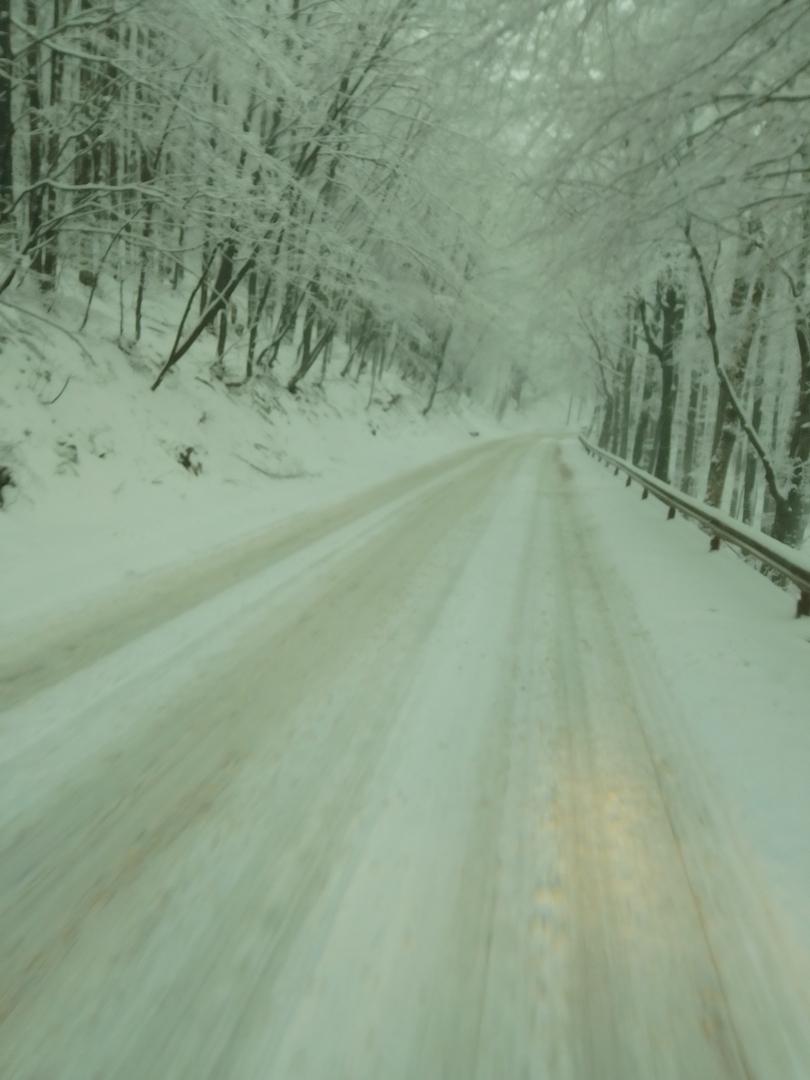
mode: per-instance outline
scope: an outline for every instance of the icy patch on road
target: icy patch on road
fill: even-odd
[[[666,510],[656,500],[640,501],[638,486],[628,487],[586,456],[578,444],[568,444],[564,458],[574,473],[579,505],[593,529],[593,539],[630,594],[660,666],[670,684],[707,783],[726,799],[739,834],[754,844],[749,855],[810,955],[810,850],[807,837],[810,818],[810,620],[794,619],[795,600],[725,548],[710,554],[708,539],[691,521],[666,521]]]

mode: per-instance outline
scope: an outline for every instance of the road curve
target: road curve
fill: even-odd
[[[735,837],[700,785],[679,731],[678,716],[626,594],[583,523],[579,498],[556,437],[523,437],[481,447],[287,525],[18,644],[0,660],[0,1074],[9,1080],[293,1080],[772,1080],[810,1077],[810,1026],[806,988],[781,948],[761,886],[752,881]]]

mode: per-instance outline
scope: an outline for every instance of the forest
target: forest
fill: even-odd
[[[121,345],[136,350],[150,296],[172,291],[182,313],[150,384],[154,391],[193,348],[211,350],[210,375],[232,388],[277,379],[280,346],[294,342],[296,363],[283,377],[287,392],[327,371],[339,340],[341,373],[370,383],[391,367],[422,392],[427,413],[439,393],[481,395],[501,409],[525,387],[565,389],[598,444],[792,546],[802,546],[810,513],[810,156],[806,118],[810,104],[810,3],[805,0],[134,0],[0,0],[0,305],[33,283],[46,304],[69,280],[82,286],[85,326],[101,283],[118,291]]]

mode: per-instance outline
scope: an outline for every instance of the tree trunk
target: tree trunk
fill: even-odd
[[[202,257],[202,267],[203,267],[199,284],[199,313],[202,317],[208,308],[208,267],[210,256],[207,238],[203,243],[201,255]]]
[[[399,334],[399,328],[398,324],[395,320],[391,327],[385,346],[381,360],[380,377],[387,366],[390,367],[391,363],[396,347]]]
[[[334,325],[329,325],[321,334],[314,347],[311,348],[306,363],[303,361],[293,377],[287,385],[288,392],[295,393],[301,380],[308,372],[315,363],[323,350],[328,348],[334,336]]]
[[[431,409],[434,403],[442,370],[446,357],[447,349],[452,332],[452,324],[446,332],[441,345],[438,351],[430,395],[426,406],[423,410],[423,416],[427,416]]]
[[[223,307],[219,313],[219,322],[217,338],[216,360],[214,366],[217,375],[221,377],[224,375],[224,371],[223,362],[227,340],[228,326],[228,314],[227,307]]]
[[[32,43],[28,50],[28,66],[26,80],[27,100],[29,116],[29,138],[28,155],[29,177],[28,213],[29,239],[33,252],[31,268],[38,275],[40,287],[47,288],[48,284],[44,277],[44,266],[42,240],[44,220],[43,152],[43,127],[42,102],[40,90],[39,48]],[[28,30],[34,40],[38,37],[37,22],[37,0],[27,0],[26,9]]]
[[[733,481],[728,513],[731,517],[736,518],[740,516],[738,512],[741,508],[742,481],[743,473],[744,447],[742,443],[738,442],[734,452],[732,473]]]
[[[605,402],[598,442],[599,449],[607,449],[610,443],[614,425],[614,399],[612,395],[608,394],[605,398]]]
[[[272,278],[268,276],[258,302],[254,304],[252,311],[250,307],[251,281],[255,282],[253,283],[254,296],[257,285],[257,280],[254,272],[248,277],[249,297],[249,333],[247,367],[247,378],[249,379],[252,375],[258,332],[259,323],[268,300],[272,284]]]
[[[94,164],[97,157],[100,134],[97,123],[90,123],[76,136],[75,149],[74,179],[77,187],[88,189],[84,192],[76,192],[75,203],[77,210],[90,202],[89,186],[98,178],[95,174]],[[93,43],[89,41],[83,45],[83,58],[79,61],[78,84],[78,92],[80,101],[89,103],[98,95],[98,87],[94,85],[93,60],[92,62]],[[95,260],[91,237],[83,236],[81,242],[83,268],[91,269]],[[80,0],[79,10],[82,14],[90,11],[93,0]]]
[[[588,428],[586,434],[586,438],[590,439],[592,438],[592,434],[601,416],[602,408],[602,402],[600,398],[595,403]]]
[[[630,415],[632,395],[633,372],[635,361],[635,350],[626,361],[623,380],[621,406],[620,436],[618,450],[618,455],[626,460],[628,452],[630,424]]]
[[[359,348],[359,362],[355,373],[354,382],[356,385],[358,383],[367,366],[368,352],[370,341],[370,337],[364,337]]]
[[[632,462],[636,467],[640,466],[644,450],[650,418],[651,403],[655,382],[655,369],[652,356],[648,356],[646,360],[641,402],[633,445]]]
[[[665,482],[669,483],[669,466],[672,436],[672,427],[678,390],[677,375],[674,365],[671,358],[662,367],[661,409],[656,434],[656,447],[652,472],[655,476]]]
[[[694,479],[692,472],[694,465],[695,451],[697,432],[698,410],[701,382],[698,372],[693,368],[690,374],[689,399],[687,409],[685,438],[683,460],[681,489],[687,494],[692,494],[695,489]]]
[[[624,361],[620,358],[618,366],[614,374],[612,399],[613,403],[613,412],[612,425],[609,437],[610,453],[618,454],[620,443],[620,431],[622,415],[621,409],[622,399],[622,391],[624,384]]]
[[[743,522],[750,525],[754,523],[756,500],[757,455],[751,446],[747,446],[747,451],[743,487]],[[758,434],[761,429],[763,410],[763,398],[761,386],[758,382],[754,389],[754,393],[751,420],[752,426]]]
[[[661,288],[661,309],[663,318],[661,347],[658,356],[661,366],[662,379],[661,394],[661,406],[656,434],[656,447],[653,470],[655,476],[665,482],[669,482],[673,422],[677,400],[678,380],[675,359],[675,349],[682,333],[685,307],[683,292],[671,281]]]
[[[11,43],[11,0],[0,0],[0,223],[5,219],[13,202],[13,153],[14,131],[12,105],[13,54]]]
[[[637,305],[649,353],[657,359],[661,368],[661,400],[651,455],[647,467],[658,478],[665,482],[669,481],[672,429],[677,397],[678,384],[675,363],[675,348],[682,332],[685,306],[683,294],[670,272],[664,277],[659,279],[656,290],[656,299],[652,330],[648,324],[645,301],[641,299]],[[661,343],[657,341],[655,335],[659,318],[662,322]]]
[[[233,278],[234,262],[237,251],[237,243],[232,239],[225,244],[216,280],[212,289],[212,302],[219,303],[220,307],[224,307],[230,297],[228,288]]]
[[[185,238],[185,227],[180,223],[178,235],[178,253],[175,259],[172,283],[172,290],[176,291],[179,284],[183,279],[184,274],[183,249]]]
[[[797,401],[791,423],[789,440],[787,490],[785,499],[777,503],[772,532],[773,537],[795,547],[801,547],[806,529],[810,502],[808,461],[810,461],[810,327],[806,313],[796,314],[795,331],[800,354],[800,375]]]
[[[643,462],[642,467],[648,472],[653,473],[658,452],[661,427],[660,416],[656,418],[656,423],[652,426],[652,435],[648,437],[648,444],[646,448],[646,456]]]
[[[370,408],[372,404],[381,362],[382,358],[382,348],[379,339],[374,344],[372,353],[371,374],[371,381],[368,400],[367,399],[366,410]]]
[[[618,456],[626,459],[628,451],[631,407],[634,369],[635,365],[638,330],[638,304],[634,300],[628,304],[623,345],[623,378],[621,388],[621,411],[618,419],[619,437],[617,447]]]
[[[774,462],[751,423],[728,374],[721,363],[718,341],[718,330],[712,290],[702,257],[691,236],[691,223],[688,219],[684,229],[685,236],[698,269],[706,305],[707,323],[706,331],[711,347],[712,361],[720,383],[725,390],[735,412],[737,421],[742,427],[747,437],[759,456],[765,475],[766,482],[770,491],[778,513],[784,511],[787,501],[784,491],[780,489]],[[808,451],[810,451],[810,339],[808,339],[806,322],[803,322],[804,332],[799,335],[800,352],[802,352],[802,376],[807,372],[807,422]],[[810,242],[810,217],[806,216],[808,231],[806,237]],[[795,298],[804,292],[803,286],[797,292],[792,284]],[[797,304],[797,316],[801,312]],[[806,368],[804,362],[806,356],[807,360]]]
[[[738,418],[726,387],[721,383],[719,390],[711,457],[705,500],[713,507],[721,506],[727,474],[739,428]],[[757,328],[760,309],[765,292],[765,280],[758,274],[754,282],[745,323],[738,335],[727,372],[729,380],[738,396],[741,392],[751,349]],[[733,286],[730,311],[731,320],[739,319],[748,297],[748,278],[744,271],[737,275]],[[743,259],[750,257],[750,247],[746,246],[742,254]]]
[[[805,202],[802,215],[802,245],[800,249],[797,283],[792,286],[794,302],[794,329],[800,357],[800,372],[797,398],[789,432],[787,489],[785,499],[777,505],[772,536],[799,548],[803,543],[810,506],[810,471],[808,464],[810,457],[810,323],[808,299],[808,263],[810,259],[810,202]]]
[[[250,378],[254,356],[258,323],[257,307],[258,279],[257,271],[253,270],[247,277],[247,315],[248,337],[248,352],[247,359],[248,373],[245,377]]]
[[[57,194],[54,186],[48,185],[43,202],[46,223],[42,244],[43,248],[42,261],[43,272],[49,288],[54,288],[56,279],[58,250],[58,232],[54,224],[57,213]],[[50,50],[50,104],[53,109],[61,102],[64,70],[64,56],[57,50]],[[51,178],[57,174],[61,150],[61,137],[58,129],[51,120],[48,126],[46,150],[47,174]],[[53,32],[57,33],[61,20],[61,0],[53,0]]]
[[[288,384],[287,389],[292,393],[296,392],[299,381],[306,373],[311,365],[311,349],[312,335],[315,323],[315,308],[311,302],[307,307],[304,319],[304,324],[301,341],[298,352],[298,368]]]
[[[288,282],[285,287],[281,313],[279,320],[279,324],[285,327],[285,337],[291,341],[295,334],[298,312],[301,305],[301,298],[299,292],[294,283]]]
[[[751,424],[757,434],[761,432],[763,418],[764,378],[766,369],[769,338],[768,330],[764,322],[770,312],[773,299],[773,283],[768,288],[763,315],[760,320],[761,324],[753,379]],[[757,497],[757,455],[749,442],[746,451],[745,467],[743,483],[743,507],[742,516],[745,524],[753,524],[756,513]]]
[[[143,245],[142,243],[138,285],[135,309],[135,342],[140,341],[142,329],[142,313],[148,262],[147,245],[151,236],[152,226],[153,203],[151,201],[146,205],[144,226],[142,233]]]
[[[236,275],[231,277],[223,292],[216,294],[194,328],[181,344],[181,336],[189,308],[187,307],[180,324],[171,353],[150,388],[153,392],[157,389],[168,373],[186,354],[216,317],[221,309],[226,306],[232,295],[247,275],[255,266],[258,249],[256,247]],[[203,277],[209,267],[203,266]],[[191,303],[195,294],[192,293]]]
[[[774,519],[776,510],[776,501],[769,486],[766,486],[764,495],[761,528],[771,534],[773,530]],[[778,445],[780,425],[780,412],[778,396],[775,401],[771,421],[771,441],[770,445],[774,447]]]
[[[297,392],[298,385],[309,371],[323,351],[328,347],[335,333],[337,312],[332,312],[328,321],[322,322],[317,313],[316,301],[325,299],[319,288],[318,273],[308,287],[308,293],[313,299],[308,302],[299,353],[299,366],[287,385],[288,391],[293,394]],[[312,334],[317,324],[319,335],[316,342],[312,347]]]
[[[334,336],[331,336],[322,351],[322,362],[320,375],[316,385],[321,389],[324,384],[326,374],[332,355],[334,340]]]

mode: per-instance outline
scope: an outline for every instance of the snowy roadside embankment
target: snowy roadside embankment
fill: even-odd
[[[692,523],[679,518],[669,522],[659,502],[640,500],[637,488],[629,488],[586,455],[580,445],[570,441],[564,454],[576,481],[594,538],[630,593],[640,623],[647,630],[653,653],[679,704],[696,765],[703,771],[705,782],[726,801],[729,817],[758,847],[746,855],[769,882],[771,895],[781,898],[795,930],[810,952],[810,849],[807,842],[807,825],[810,820],[810,723],[809,696],[810,620],[793,618],[793,599],[726,548],[710,554],[707,537]]]
[[[269,379],[255,382],[250,389],[227,388],[209,375],[213,338],[206,341],[152,394],[148,386],[170,340],[173,310],[152,304],[141,344],[124,351],[117,342],[115,311],[98,298],[89,330],[80,336],[70,329],[80,321],[79,299],[60,298],[57,311],[48,314],[34,300],[15,298],[0,307],[0,346],[5,357],[0,379],[0,463],[10,470],[15,486],[4,488],[6,507],[0,518],[2,534],[0,638],[93,598],[121,588],[144,574],[182,562],[299,512],[321,506],[481,439],[506,434],[505,428],[468,403],[448,408],[441,400],[428,418],[421,416],[422,401],[394,372],[386,372],[369,403],[368,386],[340,379],[337,360],[323,386],[304,384],[295,398]]]

